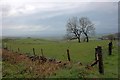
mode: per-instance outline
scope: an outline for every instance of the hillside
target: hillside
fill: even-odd
[[[22,78],[26,76],[31,78],[32,76],[30,75],[32,75],[36,74],[33,69],[32,73],[34,74],[31,74],[27,72],[26,71],[21,74],[18,72],[20,68],[20,70],[24,70],[24,68],[28,67],[27,65],[31,65],[31,61],[30,60],[25,63],[24,63],[26,59],[16,60],[20,58],[17,58],[23,55],[32,56],[34,55],[33,51],[33,47],[35,50],[35,55],[39,56],[43,55],[41,54],[41,49],[43,49],[43,54],[47,59],[55,59],[58,63],[59,61],[63,62],[67,62],[68,65],[65,64],[65,66],[63,63],[63,67],[61,67],[58,69],[53,70],[53,73],[47,73],[45,74],[44,78],[45,77],[55,77],[60,78],[58,77],[65,78],[94,78],[116,78],[118,77],[118,48],[117,43],[115,40],[113,43],[113,52],[111,56],[108,55],[108,45],[109,41],[107,40],[97,41],[93,41],[93,40],[88,43],[84,42],[82,43],[78,43],[75,41],[52,41],[40,39],[16,39],[14,40],[9,40],[6,42],[8,47],[9,52],[8,50],[7,52],[3,50],[3,54],[8,53],[5,55],[9,55],[10,56],[6,57],[5,56],[5,61],[3,61],[3,66],[4,77],[18,77]],[[97,65],[93,66],[94,67],[87,68],[87,65],[91,65],[92,62],[94,62],[95,56],[94,58],[95,52],[95,47],[99,45],[103,46],[102,47],[103,58],[104,64],[104,71],[105,71],[104,75],[99,74],[98,67]],[[69,49],[70,53],[71,62],[68,64],[67,55],[66,50]],[[23,65],[26,65],[25,67],[19,67]],[[50,65],[51,63],[50,64],[46,63],[46,65]],[[43,76],[39,73],[37,76],[39,75]],[[20,49],[18,53],[18,48]],[[12,55],[16,55],[17,56],[12,56]],[[15,64],[12,63],[15,61]],[[34,65],[31,66],[35,67]],[[30,68],[26,69],[29,70]],[[21,55],[18,54],[21,53]],[[8,61],[6,61],[7,58]],[[46,75],[47,74],[49,74],[50,75]],[[37,77],[35,76],[33,76],[33,77]],[[34,63],[33,61],[32,64]],[[38,65],[39,66],[42,64]],[[4,55],[3,56],[4,58]],[[35,63],[36,65],[36,62]],[[79,64],[80,63],[82,64]],[[12,68],[13,67],[15,68]],[[16,73],[17,72],[19,73]]]

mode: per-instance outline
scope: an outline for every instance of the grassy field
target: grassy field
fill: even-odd
[[[56,41],[40,39],[34,39],[30,38],[32,39],[19,39],[9,40],[6,42],[7,43],[8,49],[12,50],[16,52],[18,49],[19,48],[21,53],[29,55],[33,55],[32,49],[35,48],[36,55],[41,55],[41,49],[42,47],[45,56],[49,58],[54,58],[58,60],[67,61],[67,58],[66,49],[69,49],[70,51],[70,55],[73,65],[70,65],[73,67],[69,69],[67,68],[61,69],[56,71],[56,73],[57,75],[46,76],[52,78],[60,77],[65,78],[67,77],[72,78],[74,78],[84,76],[87,78],[117,78],[118,76],[118,50],[117,41],[113,41],[113,52],[111,56],[108,55],[108,45],[109,41],[107,40],[97,40],[99,41],[92,40],[88,43],[85,42],[79,43],[76,41]],[[98,46],[102,46],[103,58],[104,64],[104,68],[105,74],[103,75],[99,74],[97,65],[96,67],[95,65],[93,70],[87,70],[84,68],[85,66],[90,64],[94,61],[95,47],[97,47]],[[79,67],[77,64],[79,62],[81,62],[84,66]],[[3,42],[5,43],[4,41]]]

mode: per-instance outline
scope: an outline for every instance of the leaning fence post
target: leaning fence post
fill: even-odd
[[[33,53],[35,57],[35,49],[33,47]]]
[[[70,60],[70,58],[69,49],[67,49],[67,54],[69,62]]]
[[[43,53],[43,49],[41,49],[41,53],[43,57],[44,56]]]
[[[110,55],[112,54],[112,40],[108,45],[109,56]]]
[[[96,47],[99,49],[97,50],[98,54],[99,64],[99,72],[100,74],[104,74],[104,72],[103,61],[102,54],[102,50],[101,46]]]

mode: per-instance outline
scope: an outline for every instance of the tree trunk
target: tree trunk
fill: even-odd
[[[87,42],[89,42],[89,40],[88,36],[86,36]]]
[[[80,43],[80,38],[78,38],[78,43]]]
[[[89,41],[89,39],[87,33],[84,33],[86,37],[87,41],[88,43]]]

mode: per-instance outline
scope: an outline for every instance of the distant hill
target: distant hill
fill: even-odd
[[[116,40],[120,39],[120,33],[115,33],[111,34],[105,35],[99,38],[102,39],[104,40],[105,39],[112,39]]]

